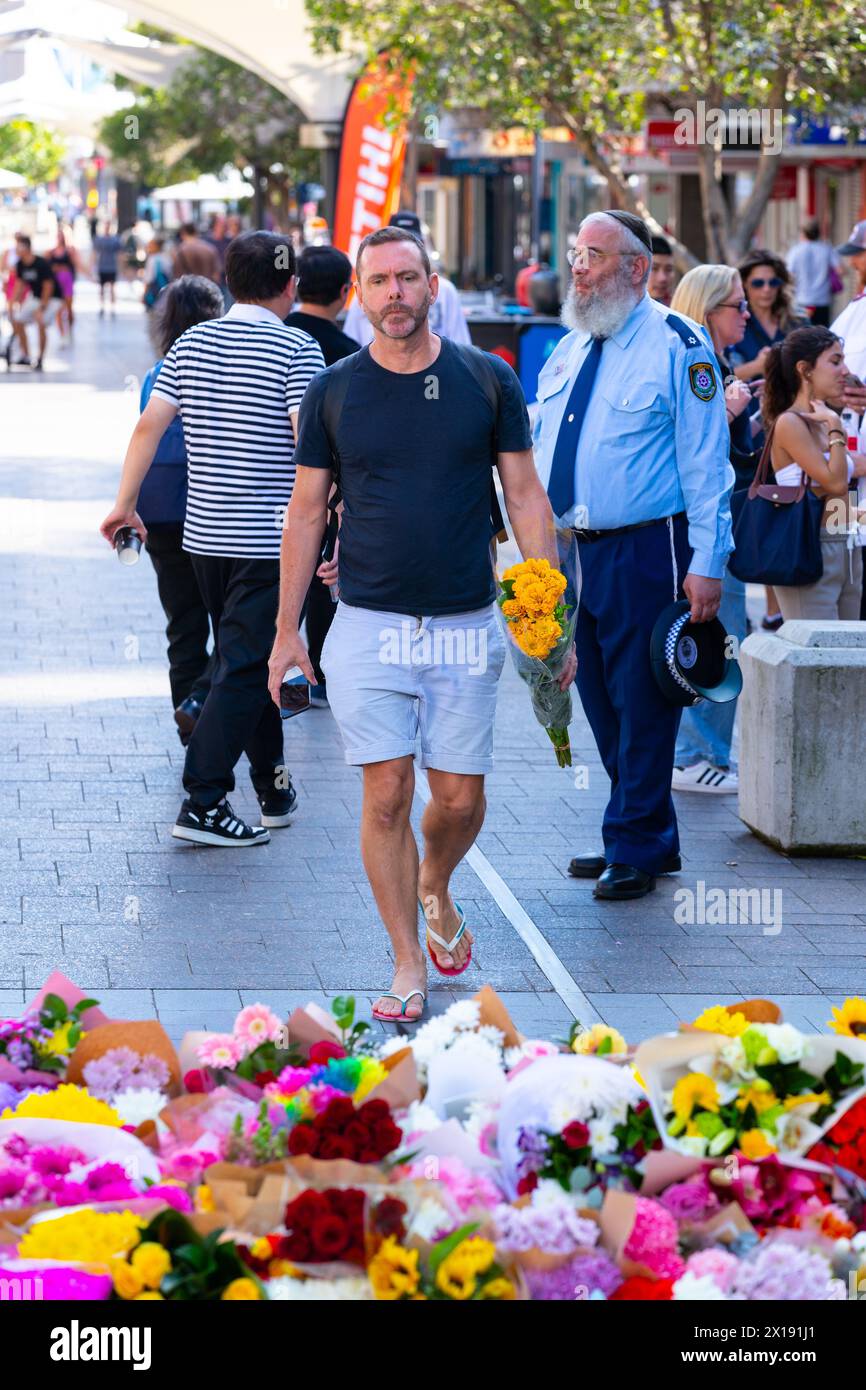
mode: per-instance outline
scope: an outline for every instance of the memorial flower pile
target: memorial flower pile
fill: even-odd
[[[671,1088],[663,1093],[666,1135],[681,1152],[718,1157],[736,1149],[749,1159],[758,1159],[774,1153],[803,1153],[820,1138],[823,1126],[841,1103],[864,1085],[864,1064],[837,1047],[827,1052],[826,1039],[809,1038],[790,1025],[763,1023],[747,1026],[735,1036],[726,1036],[714,1052],[693,1057]]]
[[[281,1024],[265,1006],[250,1006],[230,1033],[253,1075],[211,1065],[221,1045],[198,1036],[182,1044],[181,1055],[204,1062],[210,1084],[176,1095],[184,1066],[167,1043],[144,1044],[147,1025],[94,1023],[49,1088],[24,1088],[0,1118],[0,1278],[39,1267],[62,1297],[135,1301],[610,1301],[836,1300],[866,1286],[866,1038],[860,1033],[861,1001],[847,1000],[834,1013],[833,1034],[807,1036],[785,1024],[765,1000],[709,1009],[678,1033],[645,1040],[635,1052],[614,1028],[575,1026],[562,1044],[520,1037],[494,991],[486,988],[405,1036],[375,1046],[344,999],[330,1017],[312,1005]],[[140,1123],[126,1117],[121,1099],[148,1096]],[[268,1057],[277,1063],[270,1075],[256,1068]]]

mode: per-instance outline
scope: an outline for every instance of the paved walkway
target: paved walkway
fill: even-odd
[[[2,540],[0,544],[0,1010],[16,1011],[55,964],[102,1000],[115,1017],[159,1016],[175,1038],[189,1027],[226,1028],[240,1004],[262,999],[279,1009],[340,992],[355,992],[364,1007],[388,981],[387,944],[357,852],[360,776],[346,766],[330,712],[316,710],[290,723],[286,758],[299,787],[302,809],[292,829],[274,832],[271,844],[243,855],[179,845],[169,834],[180,802],[181,751],[172,719],[164,657],[163,620],[150,561],[122,570],[96,531],[113,498],[122,454],[137,411],[137,381],[151,362],[139,306],[122,300],[116,320],[98,321],[93,290],[84,286],[74,350],[49,352],[45,376],[0,373]],[[564,871],[573,852],[596,846],[607,784],[580,710],[573,729],[574,758],[588,769],[588,786],[577,790],[573,773],[557,769],[545,734],[533,721],[524,689],[509,669],[503,681],[497,723],[497,770],[488,783],[489,811],[477,848],[458,872],[456,890],[478,935],[473,966],[451,989],[432,992],[435,1010],[487,981],[500,990],[524,1031],[561,1036],[572,1016],[613,1022],[634,1039],[687,1019],[706,1004],[759,994],[779,999],[789,1020],[819,1029],[845,993],[866,993],[866,862],[784,859],[755,840],[737,819],[735,798],[678,797],[685,871],[636,904],[600,904]],[[697,909],[686,922],[674,894],[717,887],[779,890],[782,923],[707,925]],[[251,790],[242,775],[237,809],[255,812]]]

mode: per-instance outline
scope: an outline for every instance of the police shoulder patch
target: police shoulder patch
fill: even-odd
[[[688,372],[690,389],[695,396],[704,401],[709,401],[715,396],[717,388],[716,378],[712,365],[707,362],[698,362],[689,365]]]

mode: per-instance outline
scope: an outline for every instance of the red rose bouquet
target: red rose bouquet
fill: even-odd
[[[361,1163],[378,1163],[398,1147],[402,1139],[402,1131],[394,1122],[387,1101],[376,1099],[368,1101],[357,1108],[349,1096],[337,1096],[332,1099],[325,1110],[308,1120],[302,1120],[294,1125],[288,1136],[288,1152],[293,1156],[307,1154],[320,1159],[347,1159]]]
[[[364,1220],[365,1192],[355,1188],[329,1188],[322,1191],[307,1189],[286,1206],[284,1217],[286,1233],[275,1251],[276,1257],[296,1263],[324,1263],[338,1261],[364,1266],[366,1262]]]
[[[840,1167],[866,1180],[866,1096],[852,1105],[809,1151],[808,1158],[831,1167]]]

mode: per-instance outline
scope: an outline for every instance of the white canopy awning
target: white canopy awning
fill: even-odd
[[[9,170],[0,168],[0,190],[8,190],[28,187],[28,180],[19,174]]]
[[[148,195],[150,199],[156,201],[235,201],[253,196],[254,188],[237,173],[221,179],[212,174],[205,174],[196,179],[178,183],[174,185],[155,190]]]

